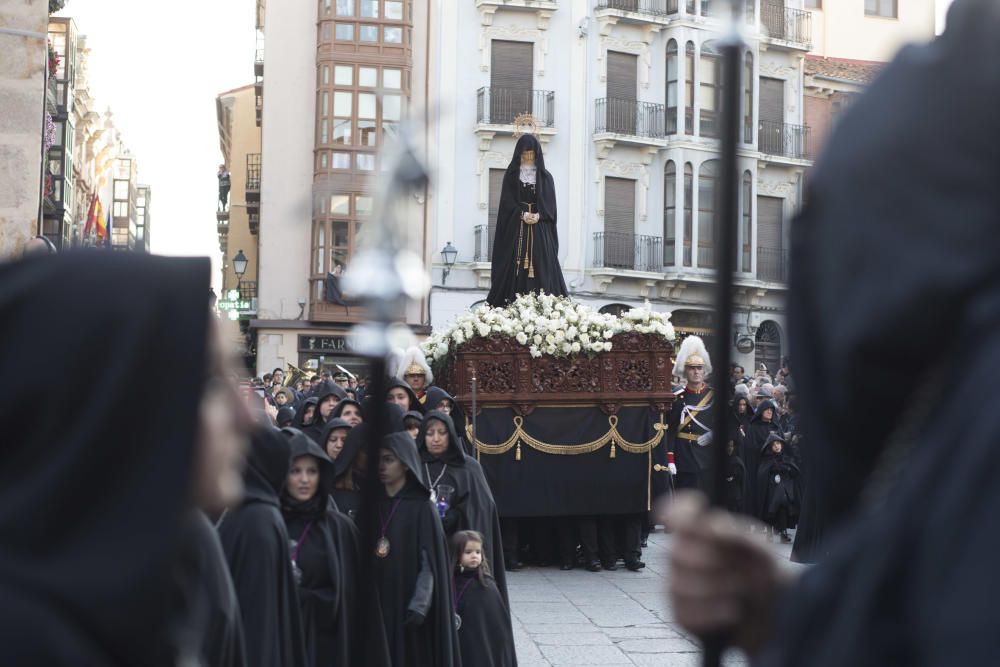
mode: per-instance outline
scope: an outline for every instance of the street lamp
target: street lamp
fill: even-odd
[[[444,285],[449,274],[457,259],[458,251],[452,244],[450,240],[442,250],[441,254],[445,268],[443,269],[442,280],[442,285]]]
[[[245,274],[248,264],[248,259],[241,248],[233,259],[233,266],[238,282],[238,288],[240,292],[240,297],[242,296],[241,289],[242,276]]]

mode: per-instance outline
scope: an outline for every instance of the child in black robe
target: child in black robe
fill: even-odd
[[[515,667],[517,663],[513,637],[509,622],[509,612],[492,576],[483,549],[483,536],[475,531],[459,531],[452,538],[451,543],[455,566],[454,585],[455,605],[463,665],[482,667]]]
[[[800,471],[797,465],[785,451],[786,442],[783,437],[776,433],[771,433],[762,451],[757,480],[760,518],[786,543],[792,542],[786,530],[796,526],[801,502]],[[771,540],[772,534],[769,530],[768,536]]]

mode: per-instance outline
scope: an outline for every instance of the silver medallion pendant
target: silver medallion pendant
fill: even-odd
[[[781,482],[781,476],[777,474],[774,477],[774,482],[777,484]]]
[[[456,613],[455,615],[454,613],[454,619],[455,627],[456,631],[461,629],[462,625],[462,619],[460,615]]]
[[[376,556],[383,559],[389,555],[390,549],[390,543],[388,539],[384,536],[376,541],[375,552]]]

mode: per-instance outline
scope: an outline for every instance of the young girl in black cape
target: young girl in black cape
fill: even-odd
[[[376,515],[367,519],[375,521],[378,536],[374,552],[374,573],[392,665],[396,667],[455,667],[461,665],[452,594],[451,567],[444,534],[436,508],[430,502],[430,491],[420,472],[421,465],[413,439],[407,433],[395,433],[384,438],[379,456],[379,478],[383,488]]]
[[[474,531],[458,531],[451,540],[454,563],[454,583],[455,607],[458,618],[460,645],[463,665],[479,667],[516,667],[517,663],[512,631],[509,622],[509,610],[492,577],[483,549],[483,536]]]
[[[480,464],[472,457],[464,453],[451,417],[439,411],[431,411],[424,419],[416,440],[424,474],[436,501],[437,489],[443,485],[451,486],[454,490],[450,504],[443,518],[444,530],[449,537],[460,530],[475,530],[483,534],[485,552],[489,560],[495,566],[494,575],[497,586],[506,602],[508,598],[505,571],[503,564],[502,539],[498,512],[491,492]]]
[[[741,457],[746,467],[748,484],[745,484],[744,510],[748,515],[760,517],[758,513],[761,500],[758,496],[758,486],[756,482],[760,458],[769,435],[779,430],[774,421],[777,414],[776,404],[770,399],[760,403],[748,426]]]
[[[760,502],[758,516],[786,543],[792,542],[786,530],[794,527],[797,523],[801,500],[800,480],[801,476],[800,470],[785,449],[787,445],[783,437],[777,433],[772,433],[764,445],[757,476],[758,496]],[[769,531],[768,536],[770,540],[773,534]]]
[[[357,615],[358,535],[356,527],[348,517],[336,511],[329,496],[333,478],[333,463],[316,443],[296,429],[287,428],[281,430],[290,447],[290,464],[285,487],[281,493],[281,510],[288,532],[293,574],[298,585],[298,594],[307,661],[310,667],[348,667],[361,664],[387,664],[387,650],[383,641],[381,647],[369,637],[361,643]]]

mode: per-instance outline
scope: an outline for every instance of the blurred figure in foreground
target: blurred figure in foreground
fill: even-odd
[[[1000,365],[1000,275],[997,270],[1000,247],[1000,65],[1000,4],[990,0],[957,0],[949,12],[947,31],[930,45],[906,48],[843,118],[812,179],[806,208],[793,228],[793,265],[789,310],[798,406],[808,443],[804,450],[807,497],[812,492],[828,530],[811,544],[819,563],[793,583],[773,558],[722,512],[708,510],[694,498],[678,498],[668,518],[675,532],[671,594],[677,620],[691,632],[725,636],[749,652],[757,665],[828,667],[983,665],[997,662],[1000,582],[995,575],[1000,533],[993,526],[1000,507],[1000,413],[988,404]]]

